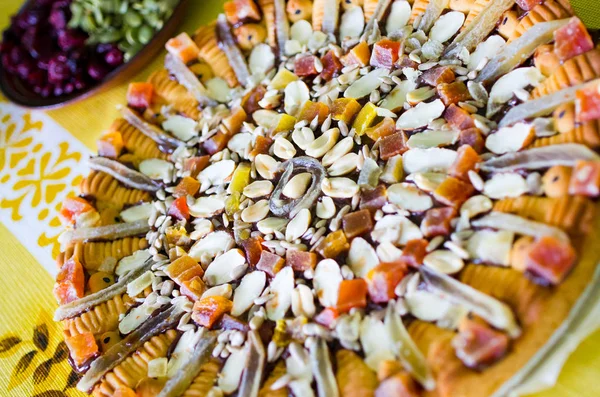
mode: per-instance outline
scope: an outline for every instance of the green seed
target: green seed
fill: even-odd
[[[129,10],[125,15],[125,23],[132,27],[138,27],[143,23],[142,18],[139,13],[136,12],[132,10]]]
[[[153,29],[149,26],[148,25],[144,25],[140,27],[138,34],[138,38],[139,42],[145,45],[146,44],[151,40],[154,34],[154,33]]]

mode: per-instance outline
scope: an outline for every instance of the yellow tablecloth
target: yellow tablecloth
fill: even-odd
[[[60,227],[56,214],[60,202],[65,195],[74,190],[85,171],[81,164],[89,152],[95,150],[95,140],[117,115],[114,105],[123,103],[127,84],[123,84],[104,93],[73,106],[46,113],[24,111],[6,103],[0,103],[0,371],[0,396],[63,397],[81,395],[74,388],[77,378],[68,365],[66,352],[60,328],[51,321],[55,303],[51,292],[53,280],[50,274],[56,272],[49,257],[59,249],[56,240]],[[600,329],[586,339],[571,356],[564,368],[555,387],[534,396],[552,397],[600,396],[597,380],[600,376]],[[191,32],[198,26],[215,18],[221,7],[222,0],[191,0],[185,22],[178,29]],[[597,0],[578,0],[574,7],[590,27],[600,28],[600,14]],[[0,0],[0,30],[8,24],[9,18],[18,8],[23,0]],[[162,63],[162,54],[134,79],[141,80]]]

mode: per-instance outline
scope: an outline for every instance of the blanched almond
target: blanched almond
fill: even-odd
[[[379,242],[379,243],[388,242],[401,246],[405,245],[410,240],[423,238],[420,228],[407,218],[401,215],[386,215],[376,223],[375,227],[371,234],[373,240]]]
[[[442,115],[445,109],[444,103],[439,99],[429,103],[420,103],[415,107],[408,110],[401,115],[397,122],[397,129],[413,129],[420,128],[425,126]]]
[[[524,89],[529,86],[535,87],[545,79],[545,78],[537,68],[533,67],[522,67],[514,70],[498,79],[490,91],[487,113],[486,117],[490,118],[499,111],[506,102],[513,98],[515,91]]]
[[[242,279],[239,285],[235,290],[233,301],[233,307],[231,313],[232,316],[237,317],[245,313],[253,304],[254,300],[262,295],[266,282],[266,274],[261,271],[253,271],[253,272],[246,274]]]
[[[274,67],[275,62],[275,58],[272,48],[266,44],[262,43],[254,47],[252,51],[248,60],[248,64],[250,71],[253,75],[264,75],[270,70]]]
[[[302,45],[307,44],[311,37],[313,32],[312,25],[307,21],[303,19],[295,22],[291,27],[290,31],[291,39],[298,41]]]
[[[187,141],[197,135],[197,123],[195,120],[179,115],[174,115],[167,118],[162,124],[163,129],[173,134],[174,136],[183,141]]]
[[[207,235],[192,246],[189,252],[189,256],[205,264],[207,263],[219,254],[233,248],[234,244],[234,240],[230,234],[224,231],[216,231]]]
[[[422,190],[430,193],[434,191],[448,176],[444,173],[432,172],[418,172],[408,175],[406,178],[406,180],[414,182],[417,187]]]
[[[433,201],[431,197],[412,184],[406,183],[393,184],[387,189],[388,199],[390,202],[405,210],[413,212],[421,212],[430,209],[433,205]]]
[[[493,199],[499,199],[511,197],[518,197],[528,192],[528,188],[526,180],[520,175],[516,173],[504,173],[500,174],[496,174],[490,179],[485,182],[483,194]]]
[[[128,222],[134,222],[143,219],[149,219],[152,213],[154,206],[150,203],[141,204],[134,206],[130,207],[125,210],[121,211],[119,215],[123,221]]]
[[[219,388],[223,393],[230,394],[234,392],[238,389],[244,369],[245,369],[249,354],[247,348],[235,350],[231,353],[220,372],[217,383]]]
[[[510,152],[515,152],[529,145],[535,137],[533,125],[528,123],[518,123],[511,127],[504,127],[487,137],[485,145],[490,151],[496,154],[502,154]]]
[[[445,317],[450,310],[452,306],[446,299],[443,299],[432,293],[425,290],[417,290],[417,291],[410,293],[405,296],[405,301],[411,314],[417,318],[423,321],[431,322],[439,320]]]
[[[446,131],[442,130],[430,130],[411,135],[407,142],[407,146],[411,149],[416,148],[420,148],[424,149],[442,146],[446,146],[454,144],[458,138],[458,132],[453,130]]]
[[[369,272],[371,270],[379,264],[379,259],[375,250],[367,241],[360,237],[357,237],[352,240],[348,254],[347,263],[348,265],[356,276],[361,278],[365,278]]]
[[[470,198],[461,206],[460,211],[461,216],[465,216],[469,219],[481,214],[491,211],[493,207],[492,201],[487,197],[483,195],[478,195]]]

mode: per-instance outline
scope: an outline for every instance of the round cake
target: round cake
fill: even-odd
[[[599,223],[594,216],[600,189],[600,48],[565,0],[231,0],[213,25],[200,27],[193,36],[183,33],[168,41],[164,67],[145,82],[131,83],[119,119],[98,139],[98,155],[89,159],[90,173],[81,183],[79,196],[66,199],[60,213],[65,226],[54,293],[59,304],[54,320],[61,322],[72,365],[82,375],[77,388],[96,396],[179,396],[460,397],[502,396],[523,381],[567,329],[597,277]]]

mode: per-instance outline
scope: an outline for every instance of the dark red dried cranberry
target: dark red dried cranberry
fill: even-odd
[[[110,50],[105,54],[105,62],[110,66],[115,67],[122,64],[124,59],[123,54],[124,53],[117,48],[114,48]]]
[[[34,88],[40,86],[45,82],[47,77],[43,70],[33,70],[27,77],[27,80],[29,84],[31,84]]]
[[[36,65],[35,64],[31,59],[27,59],[17,65],[17,73],[21,78],[26,79],[28,76],[34,69]]]
[[[84,48],[87,37],[85,34],[79,31],[70,29],[72,30],[63,30],[59,31],[58,36],[58,45],[63,51],[67,51],[75,49],[79,49]]]
[[[48,78],[50,82],[55,83],[59,83],[63,81],[69,77],[71,72],[68,66],[64,60],[60,59],[60,57],[56,57],[49,61],[48,68]]]
[[[87,71],[89,76],[93,79],[98,81],[103,79],[108,73],[109,72],[108,68],[104,65],[98,62],[91,62],[88,66]]]
[[[64,92],[65,94],[69,94],[73,92],[75,88],[73,83],[66,83],[64,87]]]
[[[42,87],[40,93],[41,96],[45,98],[49,97],[52,91],[52,86],[50,85],[45,85],[47,86]]]

